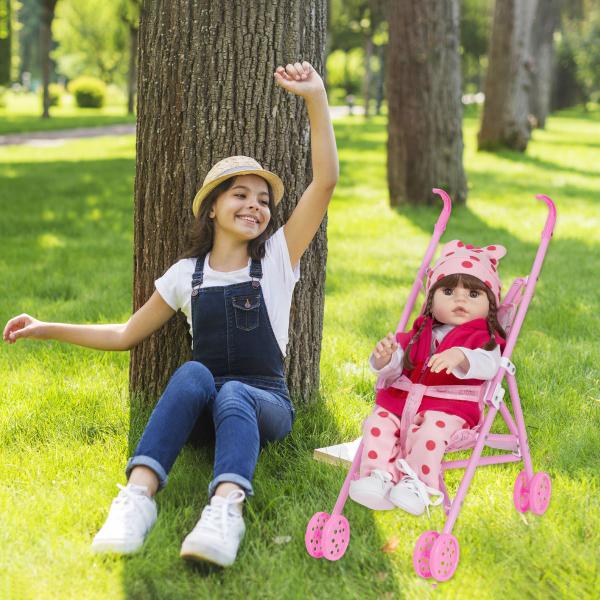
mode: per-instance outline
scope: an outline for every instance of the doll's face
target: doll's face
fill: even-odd
[[[486,293],[482,290],[470,289],[464,287],[460,282],[456,287],[442,287],[437,289],[434,294],[432,309],[433,317],[438,321],[444,324],[459,325],[478,318],[486,318],[489,312],[489,300]]]

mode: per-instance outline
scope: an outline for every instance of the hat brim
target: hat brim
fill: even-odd
[[[281,201],[284,193],[284,185],[281,179],[275,174],[269,171],[262,169],[255,169],[244,167],[234,168],[223,174],[202,187],[195,196],[192,205],[193,216],[197,216],[202,202],[211,191],[221,183],[226,180],[235,177],[245,175],[256,175],[266,180],[271,186],[273,193],[275,206]]]

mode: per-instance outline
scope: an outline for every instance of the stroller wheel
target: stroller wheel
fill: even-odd
[[[421,577],[426,578],[432,577],[429,563],[431,550],[434,543],[439,535],[436,531],[426,531],[417,540],[413,553],[413,565],[417,574]]]
[[[457,540],[452,534],[441,534],[434,542],[431,549],[429,563],[429,567],[433,578],[438,581],[447,581],[453,576],[459,561],[459,545]]]
[[[316,512],[308,523],[305,535],[305,544],[308,554],[315,558],[320,558],[323,556],[322,545],[322,536],[324,527],[330,517],[329,513],[323,512]]]
[[[350,528],[347,519],[342,515],[332,515],[327,522],[323,529],[322,536],[322,549],[323,557],[331,561],[335,561],[341,558],[344,554],[349,543],[350,533]]]
[[[529,497],[529,507],[531,512],[536,515],[540,515],[544,514],[548,507],[551,495],[551,481],[549,475],[544,472],[538,472],[533,477],[530,484]]]
[[[517,511],[524,514],[529,508],[529,492],[527,484],[525,471],[521,471],[518,476],[515,482],[513,494],[514,505]]]

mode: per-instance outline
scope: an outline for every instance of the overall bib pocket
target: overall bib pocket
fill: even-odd
[[[257,328],[259,323],[260,294],[247,294],[249,295],[233,296],[232,301],[235,313],[236,327],[241,330],[246,331],[250,331]]]

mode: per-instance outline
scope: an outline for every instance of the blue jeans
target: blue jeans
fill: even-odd
[[[281,439],[290,432],[295,414],[284,382],[277,378],[252,376],[233,378],[221,377],[214,378],[210,371],[200,362],[190,361],[182,365],[173,375],[152,414],[134,454],[127,463],[126,472],[127,478],[135,466],[142,465],[152,469],[159,479],[159,490],[166,485],[169,472],[177,456],[187,441],[199,418],[213,418],[216,442],[213,480],[209,483],[209,498],[213,495],[216,488],[222,482],[236,483],[249,495],[253,495],[252,480],[260,449],[266,443]]]

